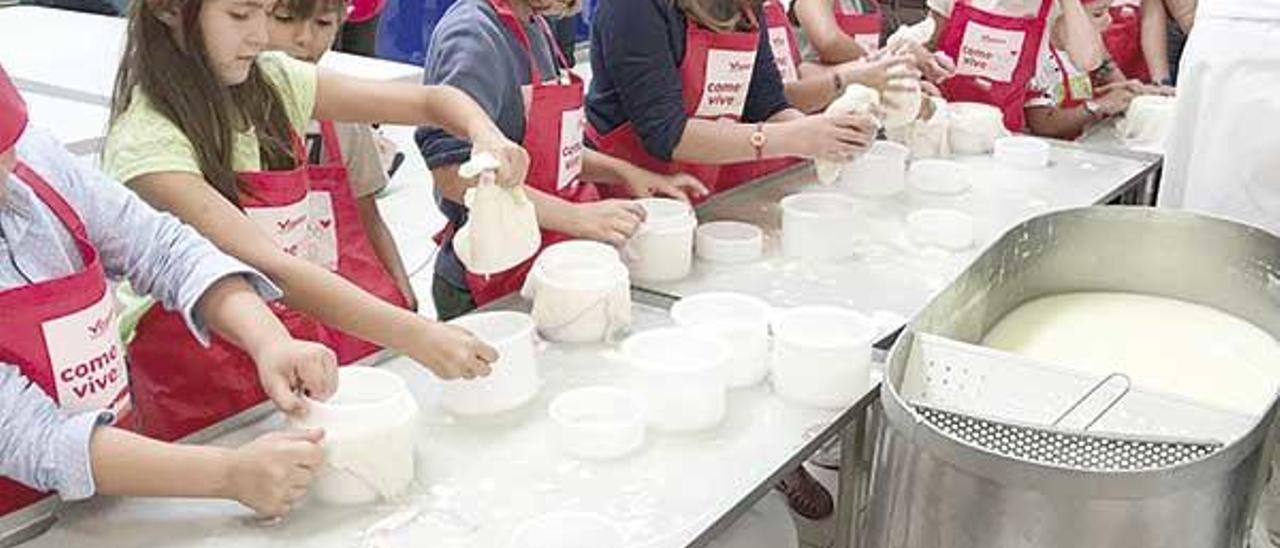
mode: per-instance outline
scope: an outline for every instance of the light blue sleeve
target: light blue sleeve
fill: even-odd
[[[112,416],[106,412],[89,412],[71,415],[62,414],[52,399],[12,366],[0,362],[0,474],[39,491],[56,491],[64,500],[76,500],[91,497],[95,491],[90,458],[90,440],[95,427],[108,423]]]
[[[266,301],[282,297],[282,291],[259,272],[222,252],[193,229],[171,215],[154,210],[124,185],[110,179],[106,175],[71,156],[51,134],[43,133],[32,137],[39,139],[38,146],[30,147],[25,152],[36,150],[41,157],[32,164],[36,169],[53,172],[49,180],[79,214],[109,276],[127,279],[138,294],[149,294],[169,310],[180,311],[193,333],[204,344],[208,343],[207,325],[195,313],[195,307],[201,296],[218,281],[228,276],[242,275]]]

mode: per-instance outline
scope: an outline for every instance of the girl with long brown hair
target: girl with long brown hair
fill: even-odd
[[[496,352],[464,330],[433,322],[377,298],[314,261],[316,231],[309,221],[316,200],[299,137],[311,119],[444,126],[500,160],[497,182],[508,186],[522,183],[528,160],[524,150],[505,138],[473,100],[453,88],[363,81],[335,74],[277,52],[266,52],[269,0],[141,0],[132,4],[126,48],[115,92],[111,127],[104,150],[105,169],[156,207],[176,215],[232,255],[263,272],[284,289],[283,305],[275,310],[295,336],[334,345],[334,333],[346,334],[403,352],[445,379],[486,375]],[[185,436],[259,403],[263,394],[250,382],[254,366],[239,351],[219,341],[206,350],[180,332],[181,319],[154,306],[142,317],[129,350],[144,432],[167,440]]]

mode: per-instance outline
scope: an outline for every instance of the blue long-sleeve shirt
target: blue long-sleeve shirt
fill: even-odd
[[[526,132],[524,101],[521,88],[531,83],[529,56],[514,34],[500,21],[489,0],[458,0],[439,21],[431,38],[424,70],[424,83],[436,85],[448,85],[464,91],[481,106],[507,138],[522,143]],[[428,168],[461,164],[470,158],[471,144],[438,128],[423,127],[416,132],[415,138]],[[524,26],[538,70],[544,80],[555,78],[558,73],[552,49],[540,25],[530,20]],[[457,289],[466,289],[465,269],[457,258],[451,240],[443,244],[434,271]],[[455,227],[460,227],[468,220],[465,206],[444,198],[437,189],[436,198],[439,209]]]
[[[680,69],[686,51],[686,18],[675,2],[668,0],[599,0],[592,19],[591,58],[593,77],[587,99],[587,119],[602,135],[627,122],[631,122],[647,151],[658,159],[670,161],[688,120],[683,107],[683,88]],[[763,121],[788,107],[781,78],[777,70],[766,27],[761,25],[759,46],[742,120],[749,122]],[[761,7],[756,14],[757,21],[765,21]]]
[[[30,127],[16,145],[16,153],[75,209],[97,251],[108,278],[128,280],[137,292],[151,295],[169,309],[180,311],[200,341],[208,342],[207,328],[195,312],[195,305],[208,288],[227,276],[243,275],[265,299],[279,298],[280,290],[252,268],[224,254],[195,231],[168,214],[157,212],[125,187],[74,159],[50,133]],[[12,365],[0,362],[0,474],[42,491],[55,491],[68,501],[91,496],[95,490],[89,461],[89,443],[93,428],[110,418],[108,414],[93,411],[71,415],[58,409],[53,400]],[[83,270],[84,265],[69,231],[27,185],[11,176],[0,180],[0,291],[61,277]]]

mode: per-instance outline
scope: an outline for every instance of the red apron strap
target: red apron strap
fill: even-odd
[[[542,79],[535,59],[532,53],[532,46],[529,38],[508,0],[488,0],[494,8],[500,20],[516,37],[518,42],[523,46],[530,65],[531,84],[541,83]]]
[[[344,164],[344,159],[339,138],[336,131],[336,125],[332,120],[319,121],[321,133],[322,147],[326,152],[326,159],[329,164]]]
[[[15,175],[28,186],[55,215],[72,234],[76,235],[79,240],[88,241],[87,231],[80,217],[58,192],[51,187],[44,179],[24,162],[19,159],[14,170]],[[81,249],[82,259],[88,261],[89,257],[83,257],[85,250]]]
[[[1081,98],[1075,96],[1072,86],[1071,75],[1066,64],[1063,61],[1060,54],[1057,49],[1051,46],[1049,50],[1061,74],[1061,81],[1063,88],[1063,93],[1062,106],[1069,108],[1073,107],[1083,102]]]
[[[1042,21],[1047,21],[1047,18],[1051,10],[1052,4],[1054,0],[1042,0],[1040,8],[1037,15],[1037,20]],[[1048,30],[1046,28],[1046,33]]]

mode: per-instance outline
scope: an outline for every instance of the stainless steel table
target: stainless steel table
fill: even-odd
[[[798,192],[833,191],[817,183],[811,167],[801,167],[745,186],[710,200],[698,209],[699,221],[734,220],[752,223],[766,231],[765,257],[749,264],[723,265],[696,260],[691,276],[674,282],[656,283],[636,282],[642,288],[676,298],[711,291],[735,291],[756,295],[776,306],[840,305],[866,312],[885,311],[908,317],[920,310],[935,291],[939,290],[1006,229],[1034,215],[1052,210],[1113,202],[1150,203],[1161,158],[1137,152],[1122,155],[1055,141],[1050,167],[1038,170],[1023,170],[1000,164],[988,155],[958,158],[973,171],[972,191],[953,200],[927,205],[952,208],[969,213],[975,218],[976,243],[971,249],[956,253],[914,245],[906,236],[905,215],[924,206],[910,190],[886,199],[859,199],[858,255],[846,261],[812,263],[784,257],[780,248],[780,198]]]
[[[572,388],[597,384],[628,385],[632,378],[610,345],[546,345],[539,352],[544,385],[535,401],[521,409],[485,420],[454,418],[431,403],[437,386],[419,365],[400,357],[382,365],[405,378],[425,410],[418,450],[418,479],[410,497],[396,504],[342,509],[309,502],[280,523],[267,528],[253,522],[246,510],[230,502],[103,498],[68,506],[53,529],[23,548],[171,546],[300,547],[369,546],[423,546],[458,548],[503,548],[515,526],[546,511],[569,510],[596,512],[620,523],[632,547],[669,548],[704,545],[755,503],[784,474],[842,430],[855,425],[874,398],[874,388],[848,409],[820,409],[790,403],[774,395],[767,384],[731,392],[726,422],[709,432],[693,435],[651,434],[641,452],[618,461],[597,463],[563,457],[548,441],[547,405],[555,395]],[[635,331],[668,323],[667,302],[640,293],[635,306]],[[274,414],[217,438],[214,443],[233,446],[284,424],[280,416]],[[497,304],[496,308],[526,308],[526,303],[515,297]],[[847,456],[861,453],[852,444]]]

